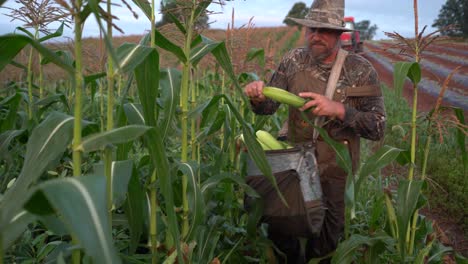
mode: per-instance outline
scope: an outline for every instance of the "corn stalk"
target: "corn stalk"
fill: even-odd
[[[189,59],[183,65],[182,75],[181,92],[180,104],[181,110],[182,145],[181,148],[181,162],[185,164],[188,160],[188,112],[190,80],[191,78],[190,73],[192,65]],[[182,226],[182,238],[184,238],[188,235],[189,227],[189,219],[188,221],[189,209],[187,193],[188,179],[186,173],[182,177],[182,209],[183,213],[182,218],[183,219]],[[186,24],[187,28],[187,32],[185,37],[184,52],[186,58],[190,58],[191,48],[191,43],[194,29],[193,26],[195,19],[195,8],[192,8]],[[194,7],[196,6],[196,1],[195,0],[191,1]]]
[[[82,110],[82,99],[84,87],[84,80],[82,72],[82,31],[84,23],[79,15],[83,5],[82,0],[75,0],[75,9],[76,15],[74,16],[75,24],[75,43],[74,47],[75,57],[75,95],[74,118],[73,141],[73,151],[72,155],[73,165],[73,175],[76,177],[81,176],[82,152],[76,148],[81,144],[82,138],[81,132]],[[76,264],[80,263],[80,249],[75,249],[72,253],[72,263]],[[79,243],[75,236],[72,236],[73,244],[77,245]]]
[[[108,50],[107,63],[108,66],[107,71],[107,83],[108,87],[107,104],[107,131],[111,131],[114,126],[113,114],[114,102],[114,70],[112,58]],[[107,210],[110,226],[112,230],[112,208],[113,204],[112,197],[113,190],[112,189],[112,150],[109,146],[104,150],[104,154],[105,174],[107,179],[106,183],[107,203]],[[108,0],[107,3],[108,21],[107,19],[107,31],[108,37],[111,41],[113,34],[112,23],[112,17],[111,0]]]
[[[33,72],[32,68],[33,60],[33,53],[34,49],[31,45],[29,55],[27,72],[28,92],[28,101],[29,99],[28,106],[28,119],[31,120],[33,119],[33,108],[34,104],[33,91]],[[38,26],[35,26],[34,29],[34,39],[37,39],[39,35],[39,30]]]
[[[157,195],[156,183],[157,177],[156,170],[154,170],[151,176],[150,183],[151,188],[150,191],[150,208],[151,206],[150,215],[150,238],[152,257],[152,264],[157,264],[158,260],[156,253],[157,253],[157,210],[158,206]],[[155,38],[155,0],[151,0],[151,15],[150,19],[151,23],[151,34],[150,45],[153,49],[156,47]]]

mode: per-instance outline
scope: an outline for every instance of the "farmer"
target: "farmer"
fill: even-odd
[[[319,136],[314,136],[314,128],[301,117],[301,110],[312,121],[315,116],[322,117],[323,122],[319,123],[333,139],[347,145],[352,160],[353,170],[357,169],[360,151],[360,137],[376,141],[383,137],[386,119],[382,94],[377,73],[371,64],[359,54],[347,54],[338,73],[339,78],[335,81],[332,99],[328,99],[325,95],[331,72],[339,53],[341,33],[350,30],[344,27],[344,0],[315,0],[305,18],[301,19],[289,18],[306,27],[306,47],[291,50],[284,57],[267,85],[260,81],[255,81],[246,85],[244,92],[250,99],[252,110],[258,115],[271,115],[278,109],[279,103],[265,97],[262,93],[263,86],[273,86],[284,89],[309,100],[301,109],[290,107],[287,125],[287,141],[298,144],[313,142],[315,150],[326,213],[319,235],[307,238],[305,260],[326,255],[333,251],[343,236],[344,226],[344,196],[347,173],[337,165],[334,150]],[[269,229],[269,236],[280,250],[287,255],[288,263],[302,263],[304,259],[300,259],[298,239],[291,237],[275,235],[275,230]]]

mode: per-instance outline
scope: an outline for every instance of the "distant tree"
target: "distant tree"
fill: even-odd
[[[360,35],[362,40],[372,40],[374,37],[378,28],[377,25],[373,24],[375,25],[370,26],[370,21],[368,20],[365,20],[355,23],[355,29],[359,31],[360,31]]]
[[[182,7],[177,4],[177,1],[171,1],[165,4],[164,4],[162,0],[160,4],[160,8],[162,15],[162,16],[161,20],[156,23],[156,27],[159,27],[164,25],[169,24],[174,22],[172,18],[169,14],[170,13],[182,22],[184,22],[184,10],[188,10],[189,9],[180,8]],[[202,14],[201,14],[195,23],[195,29],[205,29],[209,28],[209,22],[208,24],[209,19],[208,15],[206,13]]]
[[[451,36],[461,36],[467,39],[468,35],[468,0],[448,0],[442,7],[437,18],[432,26],[438,28],[441,32],[442,35]],[[446,28],[449,26],[456,26],[454,27]]]
[[[288,13],[286,17],[283,21],[283,23],[289,26],[298,26],[299,30],[300,29],[303,27],[301,25],[287,18],[290,17],[303,19],[307,14],[309,12],[309,8],[307,7],[305,3],[301,2],[296,2]]]

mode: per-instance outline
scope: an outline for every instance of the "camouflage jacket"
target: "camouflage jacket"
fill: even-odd
[[[361,56],[356,54],[348,54],[344,63],[333,98],[333,100],[341,102],[345,105],[345,117],[344,121],[327,119],[324,126],[330,136],[334,139],[349,145],[354,169],[359,159],[359,138],[361,137],[372,140],[378,140],[383,137],[385,126],[385,110],[377,73],[371,64]],[[325,65],[316,61],[305,48],[299,48],[291,51],[284,56],[277,70],[273,75],[268,85],[285,89],[296,94],[300,92],[312,92],[324,94],[332,65]],[[290,106],[288,124],[288,140],[296,143],[312,141],[313,127],[304,122],[299,110]],[[273,114],[280,104],[268,99],[260,104],[251,104],[253,111],[257,114]],[[320,146],[318,141],[318,164],[334,159],[334,153],[319,153],[333,151]],[[314,119],[313,114],[307,113],[310,120]]]

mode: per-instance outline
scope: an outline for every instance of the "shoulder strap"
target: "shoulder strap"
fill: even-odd
[[[343,49],[339,49],[335,62],[331,70],[331,73],[328,80],[326,89],[325,94],[326,98],[333,99],[333,95],[335,91],[337,83],[339,79],[341,72],[341,70],[345,60],[348,53],[347,51]],[[322,126],[324,121],[324,117],[323,116],[321,117],[315,118],[314,125],[317,126]],[[316,140],[318,136],[318,131],[314,129],[313,136],[313,141],[317,141]]]

